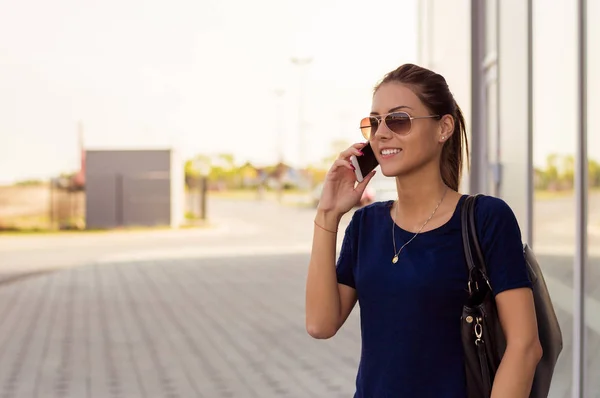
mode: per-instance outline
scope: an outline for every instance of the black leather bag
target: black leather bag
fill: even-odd
[[[463,309],[461,328],[462,340],[465,357],[465,366],[468,398],[490,398],[495,375],[506,348],[506,340],[498,316],[497,310],[482,251],[478,241],[475,220],[475,203],[479,195],[466,197],[461,214],[463,243],[469,278],[468,286],[469,298]],[[533,288],[538,327],[539,338],[543,349],[543,356],[537,367],[530,396],[532,398],[547,398],[556,363],[563,346],[562,334],[542,272],[533,252],[528,245],[524,243],[524,254]]]

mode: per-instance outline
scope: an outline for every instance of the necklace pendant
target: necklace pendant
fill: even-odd
[[[392,260],[392,263],[396,264],[398,261],[398,257],[399,256],[395,255]]]

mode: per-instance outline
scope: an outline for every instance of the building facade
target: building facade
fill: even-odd
[[[184,220],[184,176],[183,163],[177,156],[175,151],[168,149],[164,150],[86,150],[86,228],[90,229],[101,228],[100,229],[131,226],[161,226],[180,227]]]
[[[600,108],[600,45],[600,26],[592,22],[600,19],[600,2],[580,0],[419,0],[419,58],[421,64],[444,75],[470,124],[471,168],[464,173],[463,191],[480,192],[503,197],[513,209],[520,223],[524,240],[534,248],[540,260],[562,329],[565,343],[557,368],[550,397],[600,397],[600,256],[600,123],[592,112]]]

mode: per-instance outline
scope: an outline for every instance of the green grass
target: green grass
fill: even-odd
[[[208,196],[214,198],[227,199],[253,200],[258,198],[258,192],[255,190],[242,189],[238,190],[212,191],[208,193]],[[290,195],[306,194],[309,192],[298,190],[285,190],[283,194],[284,197]],[[272,190],[264,191],[264,198],[275,199],[277,198],[277,192]]]
[[[554,199],[574,197],[576,192],[573,190],[557,191],[539,190],[534,191],[534,200],[550,200]],[[588,191],[592,194],[600,194],[600,187],[593,187]]]
[[[256,191],[244,190],[229,190],[225,191],[221,191],[209,192],[208,196],[212,198],[227,199],[234,199],[247,200],[257,198],[258,195]]]
[[[144,226],[131,226],[111,228],[79,229],[59,229],[55,228],[51,229],[47,217],[44,221],[44,217],[35,218],[29,217],[26,219],[27,223],[19,222],[23,220],[12,219],[10,223],[6,223],[0,226],[0,236],[40,235],[91,234],[107,234],[117,232],[130,232],[132,233],[144,231],[171,230],[172,228],[168,225]],[[208,220],[199,220],[201,219],[191,220],[187,219],[179,228],[184,229],[209,228],[214,228],[214,225]]]
[[[537,190],[535,191],[534,192],[534,200],[549,200],[554,199],[571,197],[574,195],[574,191],[571,190],[567,191],[555,191]]]

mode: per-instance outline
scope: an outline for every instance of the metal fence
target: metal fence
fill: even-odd
[[[56,230],[79,229],[84,228],[85,196],[84,191],[76,191],[62,187],[50,181],[37,184],[6,186],[0,187],[0,230]]]

